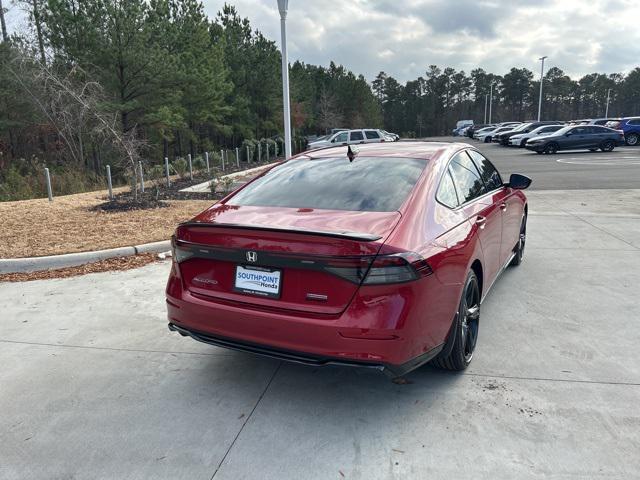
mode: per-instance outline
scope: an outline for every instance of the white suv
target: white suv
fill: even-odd
[[[383,142],[386,141],[385,136],[380,130],[374,129],[356,129],[346,131],[338,132],[322,140],[308,143],[308,149],[313,149],[334,146],[359,144]]]

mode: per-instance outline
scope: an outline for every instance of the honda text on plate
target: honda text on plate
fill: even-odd
[[[190,221],[179,225],[173,239],[173,263],[166,291],[170,329],[205,343],[311,365],[333,364],[375,368],[397,377],[431,360],[445,369],[462,370],[471,362],[478,337],[481,302],[504,267],[521,263],[526,240],[527,202],[522,190],[529,186],[531,179],[514,173],[506,184],[490,161],[472,146],[461,144],[414,142],[364,145],[357,151],[339,147],[308,151],[267,171]]]

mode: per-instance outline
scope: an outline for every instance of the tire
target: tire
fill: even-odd
[[[640,144],[640,135],[636,133],[631,133],[627,135],[625,135],[625,140],[627,145],[631,146],[635,146],[639,144]]]
[[[553,154],[557,153],[558,149],[558,145],[554,142],[551,142],[544,147],[544,153],[547,154]]]
[[[600,149],[604,152],[609,152],[613,151],[615,147],[615,143],[611,140],[606,140],[601,144]]]
[[[524,148],[526,144],[527,140],[528,139],[525,139],[521,141],[520,144],[520,148]]]
[[[447,343],[450,348],[445,347],[443,351],[444,355],[440,355],[433,360],[434,365],[443,369],[458,371],[464,370],[471,363],[477,341],[480,313],[480,293],[478,279],[474,272],[470,271],[467,276],[462,293],[458,309],[455,315]]]
[[[526,242],[526,230],[527,218],[526,214],[523,214],[518,242],[513,250],[514,254],[515,254],[509,265],[512,266],[517,266],[521,264],[523,259]]]
[[[535,152],[539,155],[542,155],[543,153],[543,151],[538,150]]]
[[[484,143],[490,143],[492,142],[492,138],[490,136],[487,136],[486,138],[485,136]]]
[[[598,150],[594,148],[592,148],[588,150],[591,152],[595,152]]]

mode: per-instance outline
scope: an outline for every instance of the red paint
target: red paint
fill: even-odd
[[[238,228],[178,227],[177,240],[218,248],[222,251],[243,255],[247,250],[256,251],[259,257],[270,253],[280,260],[309,260],[323,265],[344,257],[365,256],[372,259],[377,255],[414,252],[425,258],[434,273],[403,284],[360,285],[325,271],[283,267],[281,298],[263,298],[233,291],[236,260],[193,258],[173,266],[166,291],[169,321],[179,326],[205,333],[297,352],[376,363],[401,364],[444,343],[458,305],[464,280],[474,260],[482,263],[484,295],[516,245],[526,198],[521,191],[503,187],[455,210],[450,209],[435,201],[435,193],[450,158],[469,145],[414,142],[362,145],[359,155],[389,157],[389,161],[403,161],[393,157],[425,158],[426,166],[415,187],[398,212],[358,212],[287,208],[233,206],[233,193],[193,219],[206,224],[248,224],[257,226],[329,231],[345,231],[375,234],[381,237],[378,241],[363,241],[325,236]],[[344,147],[307,152],[297,158],[303,160],[344,155]],[[308,293],[327,296],[326,301],[308,300]],[[488,218],[482,230],[475,222],[479,215]]]

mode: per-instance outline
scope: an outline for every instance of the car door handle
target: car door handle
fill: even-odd
[[[486,217],[482,216],[478,216],[476,219],[476,225],[478,225],[480,229],[484,229],[485,227],[486,221]]]
[[[506,211],[507,207],[507,204],[503,202],[499,206],[500,208],[503,212]]]

